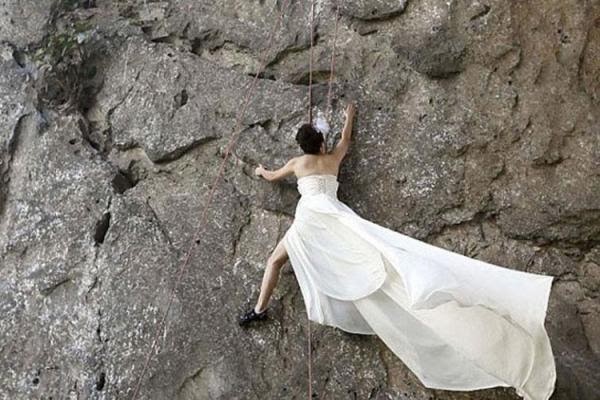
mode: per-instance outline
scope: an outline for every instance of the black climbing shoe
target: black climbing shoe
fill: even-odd
[[[247,312],[239,318],[239,322],[238,320],[240,326],[245,326],[251,322],[255,320],[264,320],[267,316],[267,309],[264,310],[260,313],[256,313],[253,307],[251,310]]]

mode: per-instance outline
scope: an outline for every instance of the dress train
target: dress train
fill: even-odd
[[[544,324],[553,277],[514,270],[494,265],[437,247],[376,224],[361,217],[337,198],[338,181],[335,175],[319,174],[298,178],[299,199],[293,223],[282,237],[311,321],[359,334],[376,334],[428,388],[464,391],[511,385],[525,400],[547,400],[554,391],[556,372],[551,346]]]

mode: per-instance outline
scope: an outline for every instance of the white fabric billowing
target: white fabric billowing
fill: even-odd
[[[297,182],[301,197],[297,204],[294,221],[282,239],[298,281],[310,320],[357,334],[376,334],[415,374],[427,388],[468,391],[499,386],[513,386],[525,400],[547,400],[553,392],[556,379],[554,358],[544,324],[553,276],[528,273],[494,265],[437,247],[376,224],[361,217],[337,198],[338,181],[335,175],[321,174],[300,177]]]
[[[315,118],[314,127],[324,135],[328,135],[330,128],[328,123],[324,116],[323,116],[321,112],[319,112],[316,119]]]

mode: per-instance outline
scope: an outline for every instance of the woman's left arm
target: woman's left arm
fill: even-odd
[[[263,176],[266,180],[270,181],[274,181],[282,179],[293,174],[294,174],[295,162],[296,158],[292,158],[282,167],[276,170],[272,171],[267,170],[260,164],[255,170],[255,175],[259,175]]]

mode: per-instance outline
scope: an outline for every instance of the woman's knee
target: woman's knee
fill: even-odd
[[[267,266],[271,268],[280,269],[284,266],[286,259],[272,255],[268,258],[267,262]]]
[[[280,241],[274,250],[271,254],[268,259],[268,263],[273,266],[279,268],[283,267],[283,266],[288,259],[288,255],[285,247],[282,240]]]

